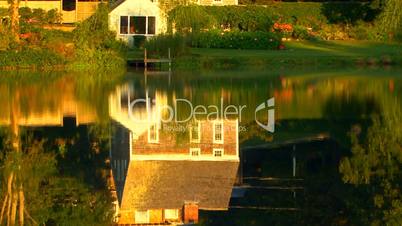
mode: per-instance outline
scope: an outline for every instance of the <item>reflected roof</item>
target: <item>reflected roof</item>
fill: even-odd
[[[191,161],[131,161],[128,168],[121,205],[121,209],[157,209],[161,208],[166,209],[177,208],[181,208],[185,201],[197,201],[200,209],[227,209],[232,189],[236,176],[239,162]]]

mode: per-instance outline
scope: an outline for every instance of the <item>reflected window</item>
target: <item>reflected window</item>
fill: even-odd
[[[213,127],[213,142],[216,143],[223,143],[223,122],[214,122]]]
[[[149,211],[140,211],[136,210],[135,213],[135,223],[140,224],[144,224],[149,223]]]
[[[165,219],[171,220],[175,220],[179,218],[178,209],[165,209],[164,212]]]
[[[155,122],[155,124],[153,124],[149,127],[148,132],[148,142],[151,143],[157,143],[158,141],[159,136],[158,131],[158,126]]]
[[[200,148],[190,148],[190,156],[200,156],[201,152],[200,154],[201,151]]]
[[[222,157],[224,154],[224,150],[222,149],[213,149],[213,156],[216,157]]]
[[[155,34],[155,21],[156,21],[155,17],[151,16],[149,17],[148,18],[148,34]]]
[[[190,129],[190,142],[193,143],[199,143],[200,141],[200,135],[201,137],[200,128],[200,122],[195,122],[191,124]]]
[[[120,19],[120,34],[128,34],[128,16],[121,16]]]
[[[122,89],[120,92],[120,104],[121,108],[128,111],[130,104],[134,99],[135,101],[134,93],[133,88],[132,90],[129,86],[127,89]],[[140,102],[135,105],[137,108],[137,106],[142,104],[142,102]]]

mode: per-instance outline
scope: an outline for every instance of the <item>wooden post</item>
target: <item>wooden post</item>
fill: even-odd
[[[296,152],[295,154],[296,149],[296,145],[294,143],[293,148],[292,154],[293,160],[292,158],[293,162],[293,178],[297,177],[296,176]],[[293,198],[296,199],[296,192],[297,191],[293,190]]]
[[[169,66],[169,71],[171,71],[171,55],[170,48],[168,48],[168,52]]]
[[[146,71],[147,69],[147,51],[145,47],[144,49],[144,67]]]
[[[296,145],[293,145],[293,150],[292,154],[293,160],[292,158],[293,162],[293,177],[296,177],[296,158],[295,153],[296,149]]]

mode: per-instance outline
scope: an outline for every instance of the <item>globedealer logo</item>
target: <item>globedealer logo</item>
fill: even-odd
[[[242,117],[247,109],[247,105],[224,105],[223,99],[221,99],[219,105],[193,105],[192,102],[186,99],[176,99],[173,104],[173,106],[166,104],[158,104],[155,99],[136,99],[130,102],[128,110],[130,119],[136,122],[145,122],[158,120],[163,123],[168,123],[172,122],[177,123],[185,123],[190,122],[193,120],[206,120],[210,121],[217,120],[228,120],[231,118],[237,118],[241,124],[242,120]],[[275,129],[275,99],[272,97],[257,106],[254,111],[254,119],[257,125],[269,132],[274,133]],[[190,110],[188,114],[183,117],[178,117],[178,110],[179,106]],[[146,117],[139,118],[135,112],[146,105]]]
[[[275,109],[274,111],[275,102],[274,98],[271,98],[265,102],[261,103],[255,110],[255,122],[261,127],[267,131],[274,133],[275,129]],[[264,110],[265,111],[267,111],[267,123],[263,123],[258,120],[257,113]]]

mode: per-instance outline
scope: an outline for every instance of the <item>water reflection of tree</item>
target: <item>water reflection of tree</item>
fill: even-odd
[[[362,126],[362,127],[366,127],[370,120],[371,114],[378,114],[381,112],[382,108],[377,99],[372,95],[364,96],[352,95],[344,93],[340,95],[334,95],[329,98],[326,102],[323,107],[323,114],[325,119],[328,120],[328,128],[331,133],[331,136],[337,139],[338,142],[345,146],[349,146],[350,143],[347,131],[349,131],[352,126],[358,124]]]
[[[352,156],[342,159],[339,169],[343,177],[343,181],[357,186],[357,188],[365,192],[358,197],[362,200],[367,199],[368,206],[360,206],[359,210],[360,216],[368,222],[372,222],[375,225],[402,225],[402,201],[401,186],[402,176],[401,172],[402,166],[402,126],[401,121],[402,117],[400,109],[387,112],[381,118],[377,116],[374,117],[372,126],[368,130],[367,136],[362,137],[355,133],[352,133]]]
[[[37,223],[31,216],[35,211],[35,207],[43,208],[47,206],[49,200],[40,197],[41,182],[55,172],[55,163],[54,156],[49,153],[44,153],[42,148],[43,142],[37,141],[31,141],[31,138],[27,137],[28,142],[20,142],[18,137],[14,133],[10,133],[4,141],[2,146],[1,161],[2,168],[1,171],[2,182],[3,186],[1,188],[2,203],[0,219],[1,224],[6,223],[8,225],[15,225],[17,220],[19,225],[24,225],[26,217],[30,223]],[[28,146],[24,144],[31,144]]]
[[[56,149],[47,150],[43,147],[52,147],[49,140],[40,139],[37,132],[20,132],[18,125],[12,129],[3,129],[1,136],[0,148],[1,152],[0,157],[0,176],[1,180],[0,193],[0,206],[1,210],[0,221],[0,225],[84,225],[109,225],[112,214],[110,200],[107,191],[94,190],[92,186],[88,184],[79,176],[66,172],[59,171],[67,169],[60,166],[64,162],[59,160],[61,154],[56,151],[51,151]],[[81,154],[86,155],[100,146],[94,145],[93,149],[89,148]],[[94,133],[100,129],[91,129],[91,134],[98,136],[100,132]],[[67,152],[71,152],[71,147],[67,147]]]

